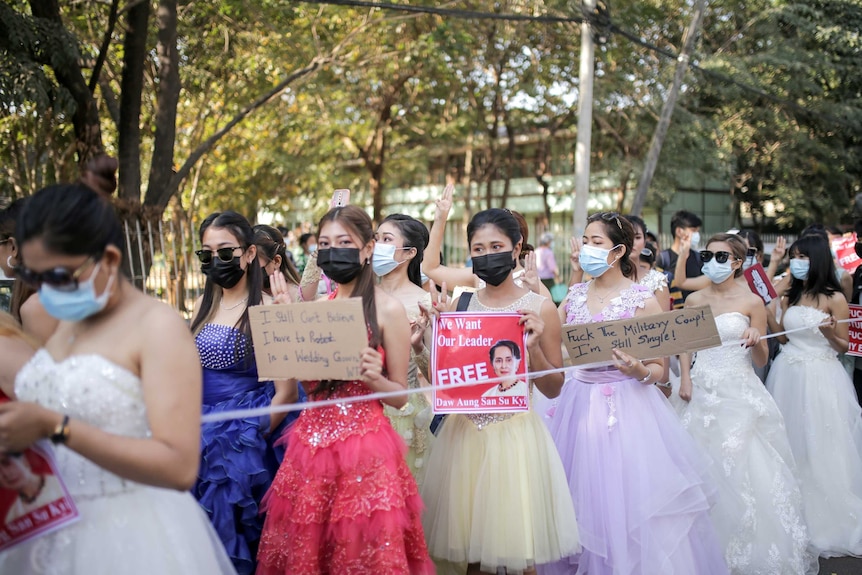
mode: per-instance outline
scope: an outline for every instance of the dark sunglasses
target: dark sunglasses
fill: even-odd
[[[43,284],[47,284],[61,291],[74,291],[79,286],[79,278],[90,265],[97,259],[91,255],[81,266],[73,270],[63,267],[59,267],[41,272],[37,272],[20,265],[13,268],[15,274],[17,278],[26,284],[38,290]]]
[[[206,264],[213,262],[213,256],[215,253],[220,261],[225,262],[231,262],[234,258],[234,251],[237,249],[242,249],[240,245],[233,247],[223,247],[214,251],[212,250],[205,249],[194,251],[201,263]]]
[[[620,216],[614,212],[606,212],[601,215],[602,220],[607,222],[611,221],[615,221],[620,230],[622,230],[622,225],[620,220]]]
[[[714,256],[717,263],[721,264],[725,263],[731,258],[732,254],[725,251],[713,252],[706,250],[700,251],[701,260],[705,263],[711,261]]]
[[[756,257],[756,256],[758,252],[757,248],[748,248],[747,253],[747,257],[749,258]]]

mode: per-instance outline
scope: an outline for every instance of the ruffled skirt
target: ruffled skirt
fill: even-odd
[[[539,570],[542,574],[637,575],[716,575],[729,573],[709,514],[716,490],[708,480],[708,463],[656,386],[641,384],[631,379],[620,380],[619,372],[605,372],[596,383],[586,383],[568,376],[549,426],[565,467],[577,515],[584,552]]]
[[[460,564],[479,563],[483,571],[494,572],[503,566],[511,574],[573,554],[578,550],[578,528],[562,465],[547,429],[535,413],[528,412],[479,428],[464,415],[450,415],[445,419],[430,457],[422,495],[427,508],[423,521],[431,555],[436,561]]]
[[[203,425],[201,437],[201,459],[197,482],[192,492],[207,513],[237,570],[242,575],[254,574],[257,549],[263,523],[259,505],[278,470],[278,458],[271,441],[278,437],[287,420],[269,435],[269,416],[231,420]],[[203,406],[203,415],[239,409],[251,409],[270,406],[275,389],[271,382],[216,404]]]
[[[785,419],[791,449],[795,458],[811,544],[823,556],[862,555],[862,415],[851,380],[838,358],[816,358],[813,353],[805,357],[784,350],[774,361],[767,380],[767,386]]]
[[[286,456],[264,501],[266,519],[259,551],[258,575],[292,574],[313,575],[405,574],[418,575],[435,573],[428,555],[421,526],[422,503],[415,482],[405,461],[405,443],[384,419],[381,425],[355,433],[324,447],[313,448],[296,435],[296,425],[288,431]]]

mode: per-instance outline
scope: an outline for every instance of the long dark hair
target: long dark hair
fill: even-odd
[[[281,256],[281,263],[278,270],[284,275],[288,282],[299,285],[300,281],[300,276],[292,261],[287,255],[287,249],[283,236],[279,230],[269,225],[260,224],[253,227],[254,235],[254,243],[261,252],[271,261],[275,259],[276,255]]]
[[[203,221],[199,230],[199,238],[202,244],[205,231],[211,227],[215,229],[223,229],[234,235],[244,254],[254,242],[254,233],[248,220],[243,216],[233,211],[226,211],[213,213]],[[247,346],[251,345],[251,331],[248,308],[262,303],[262,284],[263,272],[256,259],[246,267],[247,299],[245,309],[234,327],[246,336]],[[214,315],[222,296],[222,288],[207,277],[201,305],[191,324],[192,333],[197,334]]]
[[[789,305],[796,305],[804,294],[817,298],[821,295],[830,296],[835,293],[841,293],[841,287],[836,274],[836,269],[831,252],[828,240],[819,234],[812,234],[804,235],[793,243],[788,251],[791,258],[796,254],[808,256],[809,260],[809,270],[807,279],[801,280],[793,277],[787,294]]]
[[[429,232],[426,226],[421,222],[407,215],[401,214],[392,214],[385,218],[382,223],[391,223],[398,228],[403,238],[404,248],[414,248],[417,254],[410,260],[407,270],[409,280],[418,286],[422,288],[421,271],[421,265],[424,255],[424,250],[427,246],[429,241]]]
[[[353,290],[350,296],[362,298],[363,310],[369,334],[369,346],[376,349],[382,341],[377,320],[377,313],[375,296],[376,284],[375,275],[369,260],[362,262],[362,268],[354,281]],[[374,232],[372,220],[365,211],[354,205],[333,208],[323,216],[318,225],[317,238],[326,223],[337,222],[361,240],[360,249],[370,242],[374,240]],[[347,382],[339,380],[321,380],[312,392],[314,394],[324,392],[329,395]]]
[[[603,225],[606,234],[615,246],[623,245],[626,251],[619,260],[620,264],[620,268],[624,276],[631,278],[635,277],[635,267],[629,257],[633,250],[633,245],[635,233],[634,227],[629,220],[615,212],[600,212],[588,217],[587,224],[599,222]]]

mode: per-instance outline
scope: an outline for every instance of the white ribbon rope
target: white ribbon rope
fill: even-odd
[[[231,420],[259,417],[279,413],[285,413],[322,407],[347,405],[360,402],[379,400],[427,392],[431,388],[423,387],[386,392],[376,392],[366,395],[350,397],[264,407],[251,409],[235,410],[207,414],[202,416],[202,423],[205,424]],[[579,365],[525,373],[525,379],[537,379],[548,375],[576,370],[616,365],[616,361],[603,361]],[[498,377],[478,381],[474,380],[445,386],[446,390],[485,385],[510,380],[510,377]],[[764,340],[800,331],[829,325],[829,321],[814,326],[804,327],[763,335],[759,339]],[[745,340],[736,340],[723,343],[721,347],[745,344]],[[862,323],[862,319],[837,320],[837,323]]]

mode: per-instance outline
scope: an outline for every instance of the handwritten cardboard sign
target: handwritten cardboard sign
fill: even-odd
[[[361,298],[344,299],[305,303],[254,306],[249,308],[249,312],[255,355],[259,376],[262,380],[294,378],[305,380],[333,379],[338,380],[353,380],[359,377],[360,357],[362,350],[368,346],[368,333],[363,311]]]
[[[744,275],[751,291],[762,299],[765,304],[769,304],[773,299],[777,298],[777,293],[768,278],[761,264],[757,263],[744,271]]]
[[[710,306],[700,306],[640,317],[604,322],[563,326],[562,336],[564,344],[568,350],[572,365],[582,365],[588,363],[613,360],[612,349],[617,348],[636,358],[645,359],[669,356],[719,346],[721,342]]]
[[[434,326],[433,343],[431,354],[432,376],[432,406],[434,413],[465,413],[516,412],[529,410],[529,383],[526,376],[527,368],[524,333],[518,313],[471,313],[454,312],[442,314]],[[502,377],[510,378],[504,381],[448,390],[449,385],[491,379]]]
[[[43,440],[20,454],[0,454],[0,476],[3,480],[0,486],[0,552],[12,546],[56,530],[75,522],[81,517],[59,473],[49,444]]]
[[[858,323],[852,322],[848,324],[848,333],[849,345],[847,355],[862,357],[862,306],[858,305],[849,305],[849,319],[854,320],[860,320]]]
[[[831,246],[835,252],[838,263],[842,267],[847,271],[852,274],[862,262],[856,253],[855,249],[855,245],[857,241],[856,232],[844,235],[831,241]]]

